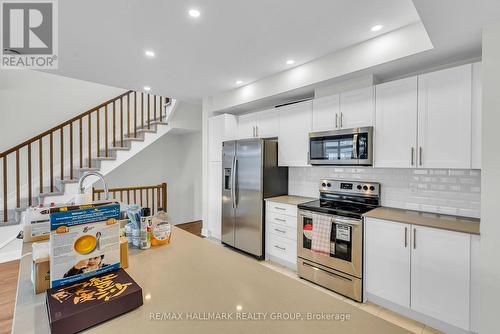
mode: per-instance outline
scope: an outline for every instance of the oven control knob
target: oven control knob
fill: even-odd
[[[363,186],[363,190],[367,191],[368,190],[368,186],[364,185],[366,186]]]
[[[322,187],[326,187],[326,183],[322,183]]]
[[[370,191],[374,191],[375,189],[375,187],[374,186],[370,186],[369,190],[370,188]]]
[[[327,187],[331,187],[331,184],[329,183],[327,183]]]
[[[361,184],[360,186],[359,184],[357,187],[358,190],[361,190],[362,188]]]

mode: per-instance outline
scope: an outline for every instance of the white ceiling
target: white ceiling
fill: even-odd
[[[134,1],[112,0],[88,0],[84,1],[59,1],[59,41],[60,53],[58,74],[71,77],[129,89],[139,89],[144,85],[152,86],[152,92],[181,99],[198,100],[204,96],[235,88],[235,80],[240,79],[247,83],[290,68],[285,62],[289,57],[297,61],[294,66],[420,20],[411,0],[317,0],[313,1],[295,0],[255,0],[251,1],[233,0],[171,0],[167,1],[149,0]],[[201,15],[197,20],[187,16],[187,10],[194,7],[201,11]],[[145,59],[143,49],[153,49],[156,53],[155,59]],[[375,33],[369,29],[376,24],[383,24],[385,28]]]

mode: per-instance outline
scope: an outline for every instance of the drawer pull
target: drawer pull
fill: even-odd
[[[274,245],[274,247],[283,251],[286,251],[286,248],[278,246],[279,245]]]
[[[275,218],[276,221],[285,222],[287,221],[284,219],[279,218]]]
[[[274,230],[281,233],[286,233],[286,231],[280,229],[276,229],[276,227]]]
[[[275,209],[280,210],[286,211],[286,208],[276,207],[275,208]]]

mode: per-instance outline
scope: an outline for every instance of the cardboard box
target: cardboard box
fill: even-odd
[[[47,290],[46,303],[49,322],[52,334],[65,334],[78,332],[118,316],[143,305],[142,291],[141,287],[122,269],[118,270],[83,279],[83,280],[66,285]]]
[[[32,262],[32,281],[34,286],[34,290],[36,294],[44,292],[50,287],[50,264],[49,257],[45,257],[43,258],[37,259]]]
[[[32,281],[34,288],[36,294],[45,292],[46,290],[50,288],[50,261],[49,257],[45,257],[32,261]],[[129,264],[128,259],[128,243],[126,238],[120,237],[120,264],[121,268],[128,268]]]
[[[120,204],[110,204],[101,206],[79,207],[73,209],[69,208],[50,213],[50,259],[51,287],[55,287],[68,284],[120,268],[120,246],[119,242],[120,226],[118,220],[120,216]]]

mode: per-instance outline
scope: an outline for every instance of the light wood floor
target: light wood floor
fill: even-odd
[[[12,320],[14,309],[16,295],[19,266],[19,260],[17,260],[0,264],[0,334],[7,334],[11,332]]]

